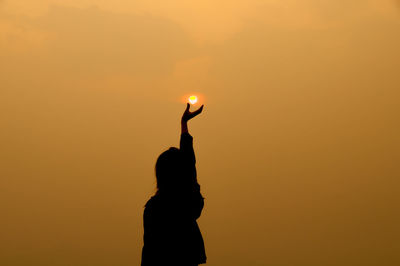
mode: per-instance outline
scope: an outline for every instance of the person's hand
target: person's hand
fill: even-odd
[[[204,105],[203,105],[197,110],[193,112],[191,112],[189,111],[190,107],[190,105],[191,104],[187,103],[187,106],[185,111],[182,117],[182,122],[186,122],[196,116],[202,112]]]

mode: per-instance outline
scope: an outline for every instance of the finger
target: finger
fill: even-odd
[[[196,116],[197,115],[200,114],[202,112],[204,105],[202,105],[199,109],[194,112]]]

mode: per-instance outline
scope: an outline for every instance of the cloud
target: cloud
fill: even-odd
[[[184,58],[190,53],[193,48],[191,41],[177,24],[166,19],[152,16],[140,16],[120,14],[104,11],[94,7],[82,9],[58,6],[52,6],[46,14],[37,18],[23,17],[15,17],[12,21],[8,21],[9,32],[2,42],[2,46],[9,49],[4,51],[8,56],[15,46],[20,46],[30,50],[30,54],[15,53],[7,58],[12,62],[1,61],[0,67],[4,69],[9,67],[14,61],[18,65],[35,65],[35,69],[28,69],[34,71],[44,70],[69,75],[78,75],[82,72],[86,75],[124,72],[129,74],[146,75],[160,75],[172,71],[175,62]],[[32,47],[32,42],[27,39],[40,39],[40,46]]]

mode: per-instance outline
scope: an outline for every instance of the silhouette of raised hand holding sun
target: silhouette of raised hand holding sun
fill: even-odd
[[[185,111],[182,117],[182,122],[186,122],[196,116],[202,112],[204,105],[203,105],[198,109],[196,111],[192,112],[189,111],[190,107],[190,105],[191,104],[187,103],[187,106]]]

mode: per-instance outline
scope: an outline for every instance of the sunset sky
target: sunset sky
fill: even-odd
[[[398,266],[400,262],[400,1],[392,0],[220,0],[185,1],[117,0],[0,0],[0,266],[139,266],[143,237],[143,206],[155,190],[154,164],[159,154],[168,148],[179,144],[180,117],[186,107],[181,97],[194,94],[205,104],[203,113],[189,123],[197,158],[198,179],[205,199],[205,208],[198,222],[203,233],[209,266]]]

